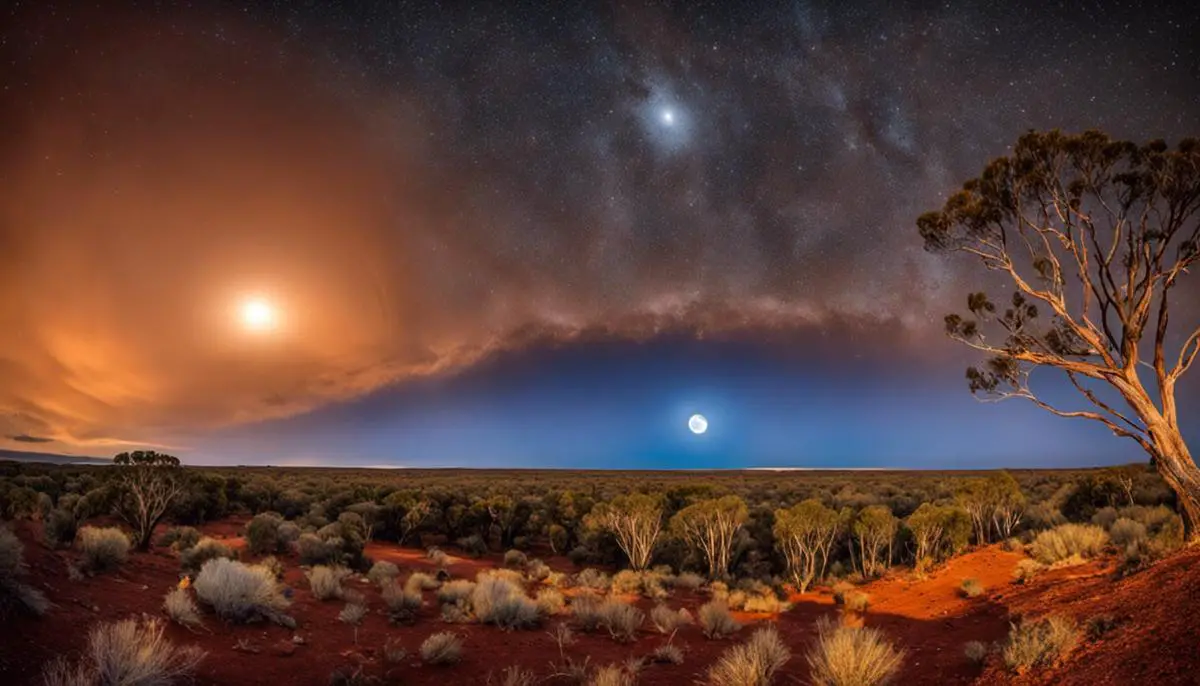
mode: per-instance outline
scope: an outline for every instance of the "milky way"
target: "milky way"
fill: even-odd
[[[166,441],[187,431],[294,414],[422,374],[469,365],[497,350],[590,336],[647,338],[672,328],[695,332],[888,325],[904,331],[898,355],[916,357],[976,275],[923,250],[913,222],[1029,128],[1099,129],[1136,140],[1194,135],[1200,118],[1200,12],[1103,3],[1078,10],[986,3],[901,11],[891,3],[680,3],[669,9],[622,4],[563,7],[548,2],[471,9],[419,2],[175,9],[14,6],[0,31],[0,418],[0,433],[22,445],[48,438],[66,446]],[[227,322],[230,302],[262,291],[288,314],[288,328],[270,340],[247,340]]]

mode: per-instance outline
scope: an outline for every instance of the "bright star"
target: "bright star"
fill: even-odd
[[[660,117],[663,123],[667,125],[672,125],[675,121],[675,116],[674,111],[668,108],[662,111]]]

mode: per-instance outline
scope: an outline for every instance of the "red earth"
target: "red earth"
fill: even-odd
[[[879,628],[907,652],[900,684],[1200,684],[1200,624],[1194,620],[1200,605],[1200,549],[1188,550],[1128,578],[1117,579],[1112,565],[1096,563],[1046,573],[1025,586],[1011,583],[1012,572],[1022,555],[991,546],[957,557],[921,580],[900,572],[863,586],[871,601],[864,623]],[[170,623],[166,632],[173,642],[198,646],[208,653],[195,676],[197,684],[327,684],[336,669],[357,669],[388,684],[485,684],[513,664],[553,683],[559,656],[552,634],[556,618],[538,630],[505,632],[490,626],[443,623],[431,591],[415,625],[389,625],[377,589],[358,576],[345,582],[365,595],[372,610],[357,632],[337,619],[342,603],[313,599],[297,560],[281,558],[288,565],[284,581],[293,591],[289,613],[298,621],[296,631],[269,624],[233,625],[207,615],[204,630],[194,632]],[[55,606],[42,618],[12,617],[0,625],[0,684],[36,683],[42,664],[59,655],[78,656],[90,624],[145,614],[161,616],[162,597],[181,579],[178,556],[164,547],[133,555],[117,572],[71,581],[67,570],[77,553],[44,546],[38,522],[19,522],[14,529],[26,546],[27,580],[44,591]],[[748,635],[756,622],[774,622],[793,654],[776,683],[807,682],[808,670],[803,654],[815,636],[815,619],[837,612],[828,588],[792,597],[792,609],[777,615],[740,614],[746,627],[729,640],[708,640],[696,626],[683,626],[672,640],[686,655],[683,665],[646,664],[638,676],[639,685],[697,684],[720,653]],[[1039,616],[1051,611],[1074,616],[1081,624],[1098,615],[1111,615],[1119,624],[1097,640],[1085,639],[1063,665],[1017,678],[1003,671],[995,658],[983,669],[967,661],[962,648],[969,641],[1000,641],[1018,616]],[[669,639],[655,632],[647,620],[636,642],[618,643],[604,635],[577,633],[570,655],[595,667],[646,656]],[[424,638],[438,631],[453,631],[463,639],[463,661],[450,667],[422,665],[417,651]],[[435,571],[421,551],[373,542],[365,553],[374,560],[389,560],[409,571]],[[456,557],[448,570],[454,578],[473,578],[479,570],[500,566],[495,555],[478,560]],[[203,527],[205,533],[240,548],[244,520],[228,520]],[[677,591],[667,604],[693,610],[708,599],[706,595]],[[398,664],[386,664],[381,651],[387,641],[399,642],[410,656]],[[964,578],[977,578],[987,590],[974,599],[962,598],[957,589]],[[545,560],[556,570],[575,571],[570,562],[559,558]],[[638,604],[647,612],[653,604],[642,599]]]

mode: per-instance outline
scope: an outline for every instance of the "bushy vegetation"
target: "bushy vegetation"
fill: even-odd
[[[421,645],[419,651],[423,662],[433,665],[449,665],[458,663],[461,659],[462,651],[462,642],[458,636],[449,632],[438,632],[428,637]]]
[[[41,592],[24,582],[23,577],[25,571],[23,558],[24,548],[20,540],[8,529],[0,527],[0,619],[18,611],[39,616],[45,613],[49,606],[49,602]]]
[[[319,565],[310,569],[306,574],[312,595],[318,600],[328,600],[341,598],[343,594],[342,582],[349,575],[349,571],[344,568]]]
[[[472,591],[470,598],[473,611],[478,620],[485,624],[493,624],[503,629],[524,629],[536,627],[541,619],[537,603],[528,597],[521,586],[502,576],[481,575]]]
[[[615,598],[606,598],[602,599],[589,595],[576,597],[571,606],[571,612],[576,625],[582,630],[588,632],[606,630],[617,641],[628,641],[634,638],[644,619],[644,613],[634,606]]]
[[[1004,663],[1014,673],[1020,674],[1034,668],[1055,665],[1068,655],[1078,643],[1080,632],[1074,620],[1058,615],[1051,615],[1036,621],[1022,622],[1013,626],[1002,651]]]
[[[818,621],[818,638],[805,656],[811,671],[811,682],[817,686],[875,686],[889,683],[893,679],[903,662],[903,652],[897,649],[876,629],[868,627],[855,627],[834,625],[825,617]]]
[[[83,555],[82,564],[84,569],[90,572],[99,572],[110,571],[120,566],[127,559],[131,543],[127,535],[118,528],[83,526],[78,533],[78,545]]]
[[[203,624],[198,608],[185,588],[176,588],[168,592],[164,598],[163,608],[169,618],[179,624],[189,628],[196,628]]]
[[[386,580],[394,580],[399,576],[400,572],[399,568],[393,563],[386,561],[380,561],[373,564],[367,574],[368,579],[373,583],[380,585]]]
[[[1044,565],[1060,565],[1077,563],[1098,556],[1108,543],[1108,535],[1102,528],[1092,525],[1068,523],[1039,533],[1030,546],[1030,553],[1035,560]]]
[[[192,572],[198,571],[207,561],[218,558],[229,559],[236,559],[236,555],[232,548],[220,541],[209,537],[202,537],[192,546],[182,550],[180,554],[180,562],[183,569]]]
[[[772,683],[775,674],[791,658],[790,650],[786,647],[773,626],[769,626],[755,631],[746,643],[731,647],[722,654],[708,672],[708,682],[714,686],[767,686]]]
[[[249,566],[222,557],[205,562],[196,578],[193,587],[198,598],[213,609],[222,618],[233,622],[246,623],[267,620],[286,626],[294,626],[294,621],[282,612],[290,603],[284,596],[272,571],[261,566]]]
[[[967,598],[972,598],[977,597],[983,594],[985,589],[978,579],[972,578],[966,578],[960,583],[959,590],[962,595]]]
[[[92,628],[88,636],[87,648],[79,662],[72,663],[62,656],[47,665],[42,676],[44,686],[165,686],[190,679],[195,669],[204,658],[204,652],[193,646],[178,647],[164,638],[162,622],[156,619],[145,619],[141,621],[131,619],[112,623],[102,624]]]
[[[705,636],[709,638],[722,638],[733,634],[741,629],[741,625],[731,614],[726,600],[715,599],[706,603],[699,608],[697,614],[699,624]]]

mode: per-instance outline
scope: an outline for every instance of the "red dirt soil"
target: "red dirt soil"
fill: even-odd
[[[1132,577],[1113,582],[1112,570],[1094,565],[1050,572],[1025,587],[1011,584],[1011,573],[1021,556],[993,546],[958,557],[919,581],[897,573],[862,587],[872,601],[864,623],[881,629],[908,653],[899,684],[1060,684],[1196,684],[1200,663],[1200,625],[1194,620],[1200,601],[1200,549],[1184,552]],[[336,619],[343,603],[314,600],[296,560],[281,558],[288,565],[284,581],[293,591],[290,613],[299,624],[295,631],[268,624],[239,626],[205,615],[206,630],[195,633],[172,624],[166,630],[172,642],[197,645],[208,653],[196,676],[196,684],[326,685],[334,669],[361,665],[363,673],[393,684],[483,684],[512,664],[546,678],[554,673],[559,651],[549,633],[561,619],[551,620],[541,630],[504,632],[494,627],[443,623],[433,592],[428,592],[417,622],[409,627],[388,625],[378,590],[364,581],[348,580],[347,585],[364,593],[372,610],[359,629],[356,647],[353,628]],[[42,664],[59,655],[78,656],[91,624],[145,614],[161,616],[162,596],[180,580],[178,556],[163,548],[132,555],[119,571],[71,582],[66,569],[78,554],[45,547],[38,522],[19,522],[14,530],[26,545],[27,581],[44,591],[55,605],[44,618],[14,617],[0,625],[0,684],[36,683]],[[1124,622],[1097,643],[1083,643],[1064,665],[1039,674],[1012,677],[991,664],[984,671],[967,661],[962,650],[966,641],[997,641],[1006,636],[1011,618],[1021,614],[1040,615],[1052,610],[1074,616],[1081,621],[1108,612]],[[793,654],[776,683],[806,683],[809,673],[803,655],[815,635],[815,619],[837,612],[827,588],[793,597],[793,608],[779,615],[739,615],[747,626],[729,640],[707,640],[696,625],[682,627],[672,641],[686,654],[682,666],[647,664],[637,682],[645,686],[698,683],[721,652],[749,635],[755,622],[774,622]],[[599,666],[645,656],[667,641],[646,622],[637,640],[622,645],[601,634],[579,634],[570,651],[575,659]],[[445,668],[421,664],[417,649],[427,635],[451,630],[463,639],[463,661]],[[391,560],[404,570],[433,572],[433,566],[420,551],[373,542],[365,553],[374,560]],[[476,560],[454,556],[449,572],[456,578],[473,578],[478,571],[499,566],[497,556]],[[204,532],[241,548],[242,520],[228,520],[203,527]],[[387,640],[398,640],[410,656],[397,665],[386,665],[381,650]],[[677,591],[667,604],[695,610],[708,596]],[[977,578],[987,591],[973,600],[961,597],[957,589],[964,578]],[[546,559],[554,570],[575,571],[565,559]],[[638,605],[648,611],[653,604],[642,599]]]

